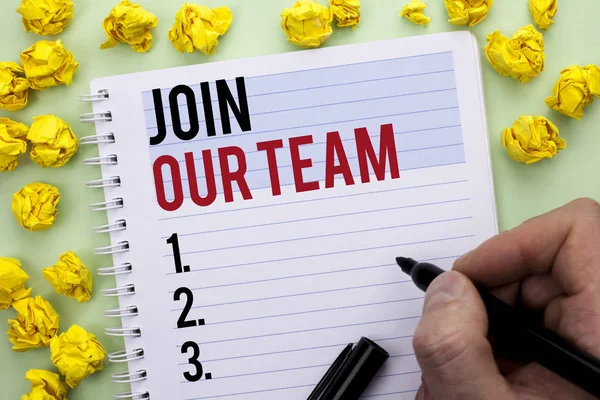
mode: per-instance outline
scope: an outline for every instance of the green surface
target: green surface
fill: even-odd
[[[583,196],[600,199],[600,185],[597,175],[600,170],[600,131],[600,103],[589,106],[583,120],[577,121],[561,116],[546,107],[543,100],[550,93],[561,69],[572,64],[600,63],[600,0],[559,0],[559,10],[555,24],[544,35],[546,42],[546,70],[530,83],[522,85],[511,79],[499,76],[484,59],[483,70],[500,228],[508,229],[531,217]],[[108,244],[108,236],[93,235],[91,227],[105,223],[105,214],[88,212],[88,204],[104,199],[102,192],[85,190],[84,182],[101,177],[99,168],[82,166],[83,159],[97,155],[96,148],[86,146],[64,167],[56,170],[42,169],[23,156],[16,172],[0,174],[0,256],[20,258],[29,275],[34,295],[42,295],[52,303],[61,317],[61,331],[76,323],[96,334],[108,352],[119,350],[122,344],[103,335],[103,327],[117,325],[118,321],[107,320],[101,315],[104,309],[116,306],[116,301],[101,298],[99,290],[114,285],[113,279],[95,278],[93,299],[88,303],[80,303],[57,294],[42,276],[42,269],[53,264],[64,251],[73,250],[93,269],[110,264],[110,259],[92,255],[92,248]],[[211,58],[200,54],[184,55],[176,52],[167,39],[167,32],[183,0],[141,0],[142,4],[158,16],[160,25],[154,31],[154,46],[148,54],[134,53],[126,44],[102,52],[98,46],[105,40],[100,22],[118,0],[75,0],[75,19],[59,37],[81,64],[72,86],[52,88],[43,92],[31,91],[29,107],[15,113],[0,111],[1,115],[29,124],[32,116],[54,114],[70,122],[78,136],[94,134],[93,126],[78,123],[78,115],[91,110],[90,106],[77,100],[79,94],[88,92],[90,80],[102,76],[298,50],[286,42],[280,28],[279,12],[292,4],[294,0],[255,0],[203,1],[208,6],[228,5],[233,12],[234,23],[220,44],[217,55]],[[357,30],[336,29],[326,46],[363,42],[460,29],[448,24],[442,0],[429,0],[428,15],[433,19],[429,27],[415,26],[397,16],[404,0],[363,0],[363,18]],[[511,161],[499,143],[499,132],[522,114],[547,115],[558,125],[569,146],[554,159],[528,166]],[[62,194],[58,219],[54,227],[47,232],[27,233],[15,223],[10,211],[11,195],[33,180],[56,185]],[[30,368],[53,369],[47,348],[21,353],[12,352],[7,338],[0,340],[0,400],[14,400],[30,389],[23,375]],[[19,15],[15,11],[21,0],[1,0],[0,5],[0,60],[18,62],[20,52],[43,37],[24,32]],[[471,30],[476,34],[481,48],[485,45],[485,36],[498,28],[508,36],[522,26],[533,22],[525,0],[497,0],[488,18]],[[89,378],[69,395],[70,400],[110,398],[112,393],[128,389],[110,384],[110,375],[116,369],[109,364],[105,370]],[[0,326],[14,316],[14,311],[0,311]]]

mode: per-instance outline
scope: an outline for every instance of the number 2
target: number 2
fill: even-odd
[[[200,353],[200,349],[197,343],[192,341],[188,341],[183,344],[181,350],[181,354],[186,354],[190,348],[193,349],[193,354],[188,360],[189,364],[193,365],[196,370],[194,374],[188,372],[184,372],[184,376],[186,380],[191,382],[195,382],[199,381],[202,377],[203,373],[203,369],[202,365],[198,360]]]
[[[188,288],[184,287],[180,287],[175,291],[174,296],[174,301],[179,301],[182,294],[186,296],[186,303],[182,312],[177,322],[177,327],[180,328],[194,327],[197,326],[196,320],[186,320],[187,317],[192,307],[193,303],[193,292]]]

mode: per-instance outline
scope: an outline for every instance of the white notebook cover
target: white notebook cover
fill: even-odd
[[[144,349],[144,358],[128,363],[129,371],[146,370],[148,378],[132,384],[132,392],[147,393],[155,400],[229,399],[252,400],[305,399],[344,346],[366,335],[386,349],[391,355],[363,397],[387,399],[413,399],[420,382],[420,373],[410,340],[421,313],[423,295],[393,262],[397,255],[429,260],[448,270],[454,259],[498,232],[479,58],[475,39],[469,32],[456,32],[213,63],[97,79],[91,83],[92,93],[106,88],[111,99],[94,103],[94,112],[112,111],[112,121],[97,123],[97,134],[113,132],[117,143],[100,145],[100,156],[118,155],[118,166],[103,166],[103,177],[120,176],[121,186],[105,189],[106,199],[124,198],[124,208],[108,211],[109,222],[126,219],[127,230],[111,233],[111,243],[129,242],[129,251],[114,255],[115,266],[130,261],[133,273],[117,276],[117,286],[135,284],[135,295],[120,297],[120,306],[137,305],[140,315],[123,319],[123,327],[140,327],[142,336],[126,339],[126,350]],[[152,147],[148,139],[158,133],[152,90],[161,87],[166,123],[172,125],[168,91],[178,85],[187,85],[195,92],[200,131],[193,140],[178,140],[170,126],[163,142]],[[354,129],[367,128],[375,154],[379,155],[380,128],[392,124],[400,177],[394,180],[389,156],[384,179],[379,181],[371,169],[368,184],[361,175]],[[243,132],[230,109],[232,134],[223,135],[214,81],[225,78],[234,97],[238,95],[234,78],[244,76],[252,130]],[[178,160],[184,200],[175,211],[166,211],[158,205],[153,169],[154,160],[165,155]],[[244,200],[235,181],[231,203],[224,200],[218,148],[240,147],[246,160],[245,181],[253,198]],[[216,175],[216,201],[201,208],[191,200],[184,153],[193,152],[200,194],[206,193],[202,151],[210,148]],[[326,187],[325,176],[333,163],[327,159],[327,133],[339,132],[354,184],[337,175],[333,187]],[[312,144],[297,145],[299,139],[292,139],[301,159],[311,159],[312,166],[301,169],[302,179],[319,189],[297,192],[289,139],[311,135]],[[276,151],[281,195],[275,195],[265,151],[257,151],[257,143],[281,139],[284,146]],[[209,81],[217,136],[208,137],[199,83]],[[194,299],[186,319],[197,326],[176,328],[188,296],[179,292],[179,302],[173,298],[178,288],[188,288]],[[176,273],[172,246],[166,240],[177,232],[182,265],[191,267],[189,272]],[[175,194],[168,167],[162,170],[166,200],[172,201]],[[179,97],[182,130],[190,127],[183,95]],[[189,362],[197,345],[200,367]],[[230,158],[230,170],[240,167]],[[129,391],[126,385],[116,391]]]

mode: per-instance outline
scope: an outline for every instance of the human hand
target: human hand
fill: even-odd
[[[596,399],[552,372],[535,363],[506,368],[495,359],[488,338],[488,320],[484,305],[472,282],[488,287],[493,294],[509,304],[543,312],[545,326],[584,351],[600,358],[600,204],[588,199],[579,199],[555,210],[532,219],[512,230],[499,234],[455,262],[453,271],[442,274],[432,282],[426,293],[423,315],[413,338],[413,346],[422,371],[423,384],[417,395],[417,400],[453,400]]]

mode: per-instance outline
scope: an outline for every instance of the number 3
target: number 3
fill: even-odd
[[[194,382],[199,381],[202,377],[203,373],[203,369],[202,364],[197,360],[200,355],[200,349],[197,343],[192,341],[188,341],[183,344],[181,349],[181,353],[186,354],[191,347],[193,350],[193,355],[188,360],[189,364],[193,365],[196,370],[194,375],[189,372],[185,372],[183,374],[187,381]]]

